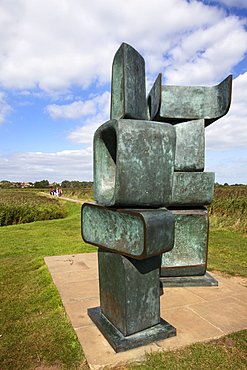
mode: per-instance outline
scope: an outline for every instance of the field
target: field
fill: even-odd
[[[64,310],[60,297],[44,262],[44,257],[58,255],[93,252],[97,249],[83,242],[80,233],[80,215],[81,205],[61,200],[58,200],[66,210],[67,214],[65,218],[4,226],[0,227],[0,303],[1,307],[0,314],[1,329],[0,334],[0,370],[27,370],[31,369],[44,370],[88,370],[81,348],[74,331]],[[242,202],[237,202],[238,196],[231,195],[232,202],[226,207],[229,196],[233,190],[225,187],[216,194],[215,200],[210,211],[212,215],[214,226],[210,228],[208,269],[217,270],[229,276],[238,276],[247,277],[247,238],[243,228],[237,228],[236,219],[240,218],[241,225],[247,222],[238,215],[245,215],[245,211],[242,207],[246,194],[244,188],[239,195]],[[145,361],[141,365],[128,367],[128,369],[150,369],[209,370],[213,369],[224,370],[246,369],[247,365],[246,351],[247,337],[247,331],[241,331],[209,343],[202,343],[187,347],[181,350],[148,355]],[[84,194],[81,200],[92,201],[92,189]],[[79,193],[69,195],[64,190],[63,197],[77,197]],[[227,220],[227,224],[220,221],[219,228],[214,227],[222,217]],[[42,196],[43,202],[47,198],[54,198]],[[241,214],[236,204],[241,208]]]
[[[247,233],[247,186],[228,186],[226,187],[221,187],[215,188],[214,197],[212,204],[208,207],[210,219],[211,226],[215,227],[219,229],[227,229]]]
[[[66,209],[62,203],[58,199],[52,198],[48,198],[41,195],[34,191],[12,190],[4,190],[0,189],[0,226],[4,226],[30,222],[61,218],[66,217],[67,213]]]
[[[64,189],[63,190],[63,197],[71,198],[72,199],[83,200],[84,202],[93,201],[93,188],[76,188],[74,189],[66,188]]]

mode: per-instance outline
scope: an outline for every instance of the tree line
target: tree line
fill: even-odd
[[[0,182],[0,187],[5,188],[25,188],[29,187],[36,188],[40,188],[40,189],[61,187],[64,188],[93,188],[93,182],[89,181],[73,181],[65,180],[61,182],[61,184],[55,182],[51,184],[48,180],[43,180],[34,182],[34,183],[30,182],[26,183],[18,182],[11,182],[6,180],[2,180],[4,181]]]
[[[2,180],[0,183],[0,188],[26,188],[28,187],[41,188],[41,189],[53,187],[54,188],[58,187],[67,188],[93,188],[93,182],[91,181],[73,181],[65,180],[60,183],[55,182],[51,184],[48,180],[44,180],[33,182],[35,183],[29,182],[25,183],[17,182],[11,182],[6,180]],[[217,187],[236,186],[247,186],[243,184],[239,184],[229,185],[228,183],[220,184],[217,181],[214,185],[217,189]]]
[[[38,181],[34,183],[34,187],[37,188],[48,188],[52,187],[71,188],[92,188],[93,186],[93,182],[83,181],[73,181],[65,180],[61,182],[61,184],[56,183],[50,184],[48,180],[41,180],[43,181]]]

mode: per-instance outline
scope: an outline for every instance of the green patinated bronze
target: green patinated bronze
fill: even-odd
[[[172,337],[176,335],[176,329],[166,321],[160,318],[160,323],[144,330],[138,332],[129,336],[125,336],[102,314],[100,306],[94,308],[88,309],[88,314],[89,316],[116,352],[121,352],[145,345]]]
[[[142,120],[147,120],[145,76],[145,62],[142,56],[132,47],[124,42],[122,44],[116,53],[113,61],[112,68],[111,115],[110,115],[111,119],[119,119],[124,118]]]
[[[162,75],[159,74],[148,96],[148,104],[150,119],[156,121],[160,121],[169,122],[173,124],[196,119],[205,119],[205,126],[207,126],[218,119],[225,115],[229,110],[231,101],[232,79],[232,75],[230,75],[218,85],[210,87],[206,86],[184,86],[162,85]]]
[[[172,213],[165,208],[153,209],[114,209],[105,207],[92,203],[84,203],[82,210],[82,234],[83,238],[86,242],[114,252],[135,258],[140,260],[169,251],[173,248],[174,240],[174,217]]]
[[[203,207],[204,208],[192,209],[186,209],[188,210],[181,209],[171,210],[175,218],[175,227],[174,248],[169,252],[162,255],[161,270],[161,276],[183,276],[202,275],[206,274],[208,242],[208,229],[209,225],[207,208]]]
[[[168,206],[171,202],[174,167],[175,148],[176,138],[175,129],[172,125],[162,123],[137,120],[110,120],[98,128],[94,136],[94,199],[100,204],[108,206],[120,206],[124,207],[129,206],[157,207]]]
[[[156,341],[171,337],[176,335],[176,329],[165,321],[160,318],[159,283],[160,256],[151,257],[140,261],[101,249],[99,249],[98,256],[100,287],[100,307],[93,308],[88,310],[88,314],[112,346],[116,352],[124,351]]]
[[[185,272],[186,273],[180,272],[179,276],[167,277],[161,277],[160,280],[161,283],[164,288],[171,287],[207,287],[218,286],[218,282],[208,273],[204,274],[205,275],[200,274],[192,275],[186,275],[187,272],[188,274],[188,268],[186,271],[184,268]]]
[[[205,138],[204,119],[181,123],[175,125],[176,137],[176,142],[175,161],[174,170],[182,172],[188,172],[202,171],[204,170],[205,144]]]
[[[214,184],[215,174],[211,172],[174,172],[173,182],[172,199],[171,206],[198,206],[207,205],[211,203],[213,198],[214,190]]]
[[[123,351],[176,335],[176,329],[160,318],[159,287],[160,254],[162,255],[161,270],[163,286],[217,285],[217,282],[206,274],[207,260],[208,216],[207,210],[203,206],[211,203],[214,190],[214,173],[204,172],[205,153],[205,127],[226,114],[230,106],[231,96],[232,75],[228,77],[218,85],[210,87],[206,86],[170,86],[162,85],[162,74],[158,76],[146,100],[145,87],[145,62],[141,55],[128,44],[123,43],[115,54],[112,67],[111,119],[98,128],[94,136],[94,198],[97,203],[84,204],[82,210],[82,234],[85,241],[100,247],[98,254],[99,264],[100,306],[88,310],[88,314],[112,346],[116,352]]]
[[[153,257],[140,261],[135,260],[118,254],[99,249],[98,257],[100,286],[100,302],[101,312],[110,320],[112,324],[126,336],[130,335],[148,328],[160,323],[159,279],[160,260],[158,256]]]

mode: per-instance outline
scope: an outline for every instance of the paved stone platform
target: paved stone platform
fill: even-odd
[[[46,257],[45,262],[51,274],[53,280],[60,294],[64,306],[78,337],[90,368],[94,370],[102,369],[106,366],[113,366],[131,362],[137,362],[144,359],[146,352],[174,349],[197,342],[211,340],[236,331],[247,329],[247,288],[215,274],[209,272],[220,284],[215,287],[193,287],[165,288],[161,300],[161,317],[177,329],[177,336],[124,352],[116,353],[90,319],[87,314],[87,308],[99,306],[99,298],[97,253],[86,253],[81,254]]]

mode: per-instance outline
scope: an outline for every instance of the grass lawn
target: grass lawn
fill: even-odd
[[[236,276],[240,276],[247,277],[247,234],[234,232],[226,230],[218,230],[210,227],[209,240],[208,265],[208,270],[217,270],[222,272],[228,275]]]
[[[0,335],[0,370],[52,369],[48,366],[56,365],[56,369],[69,369],[73,370],[88,369],[78,340],[65,312],[59,296],[44,261],[45,256],[92,252],[97,251],[95,247],[85,244],[82,240],[80,232],[80,204],[66,202],[69,213],[68,218],[48,221],[40,221],[22,225],[4,226],[0,228],[0,320],[1,324]],[[142,365],[129,367],[133,369],[177,369],[181,370],[196,369],[229,369],[247,369],[246,353],[247,343],[247,331],[242,331],[210,343],[202,343],[187,347],[182,350],[148,355],[146,361]],[[219,270],[231,275],[247,276],[246,262],[247,258],[247,237],[243,234],[213,229],[210,234],[209,245],[209,258],[208,265],[210,270]]]
[[[95,251],[95,248],[84,243],[80,234],[80,205],[75,203],[67,203],[70,215],[64,219],[35,222],[28,224],[0,227],[0,291],[0,320],[1,324],[0,335],[0,366],[1,370],[33,369],[42,364],[60,364],[66,369],[78,369],[84,361],[82,350],[72,327],[66,315],[58,293],[53,283],[44,261],[45,256],[69,254]]]
[[[247,356],[246,352],[247,344],[247,335],[245,330],[240,332],[231,334],[218,340],[212,341],[208,343],[200,343],[184,347],[183,349],[175,351],[164,351],[157,354],[148,354],[146,361],[139,365],[131,367],[131,370],[143,370],[141,369],[150,370],[245,370],[247,367]]]

